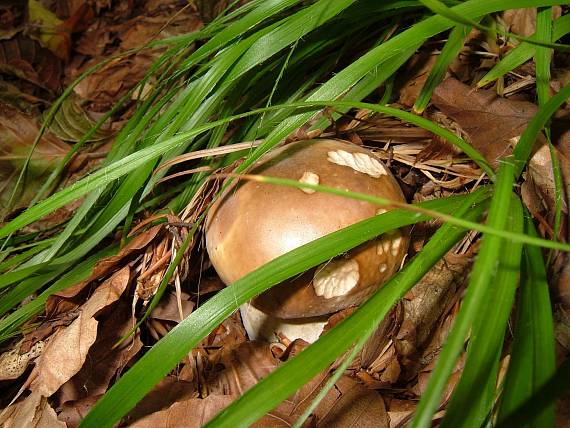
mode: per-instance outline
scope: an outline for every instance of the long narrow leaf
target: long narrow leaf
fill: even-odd
[[[483,310],[491,281],[496,269],[496,256],[501,246],[502,239],[491,235],[485,235],[476,262],[473,268],[466,295],[460,310],[430,378],[427,388],[422,396],[412,423],[412,428],[426,428],[431,426],[432,417],[440,403],[445,386],[462,351],[464,342],[468,332],[478,313]],[[504,229],[507,221],[514,178],[514,162],[510,158],[501,163],[497,177],[496,187],[489,211],[488,224],[499,229]]]
[[[420,221],[422,216],[399,210],[394,210],[385,214],[368,219],[309,243],[277,258],[244,277],[218,293],[173,329],[151,349],[117,382],[97,404],[82,422],[82,427],[105,427],[110,426],[121,418],[193,348],[239,306],[268,288],[356,246],[382,233],[404,225]],[[420,205],[455,210],[468,200],[470,204],[484,199],[486,192],[478,192],[469,196],[456,198],[454,203],[438,201],[430,201]]]

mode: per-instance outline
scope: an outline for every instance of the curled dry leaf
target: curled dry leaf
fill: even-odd
[[[99,286],[89,300],[81,307],[79,316],[67,327],[60,330],[51,337],[35,369],[37,376],[33,381],[31,387],[33,391],[49,397],[77,373],[81,370],[90,349],[96,339],[98,323],[95,317],[100,311],[118,300],[128,285],[130,278],[130,268],[125,267]]]
[[[529,102],[506,99],[498,97],[493,91],[481,90],[475,90],[453,78],[448,78],[435,89],[432,100],[433,104],[446,115],[456,121],[467,136],[469,141],[492,165],[496,166],[499,158],[508,155],[512,150],[513,139],[520,136],[528,123],[537,110],[537,106]]]
[[[0,102],[0,216],[7,205],[17,181],[21,169],[29,154],[39,130],[38,120],[34,117],[23,113],[8,105]],[[47,132],[36,147],[30,161],[26,176],[26,185],[17,196],[17,208],[26,206],[43,183],[45,173],[49,173],[62,158],[66,155],[70,148],[51,133]]]
[[[25,352],[22,348],[23,341],[21,341],[15,348],[5,352],[0,355],[0,381],[7,380],[12,380],[17,378],[23,374],[30,363],[41,354],[44,348],[45,342],[41,341],[36,342],[32,347]]]
[[[58,419],[55,410],[47,403],[47,398],[34,391],[32,394],[15,404],[8,407],[0,417],[0,425],[4,428],[19,428],[23,427],[30,428],[66,428],[66,424]]]
[[[143,345],[137,333],[130,340],[126,340],[117,347],[113,347],[122,337],[128,333],[136,321],[131,317],[128,303],[120,302],[106,319],[99,322],[97,338],[89,350],[86,359],[89,363],[83,365],[80,371],[62,386],[58,393],[58,400],[60,404],[66,403],[104,394],[113,378],[121,373],[126,366],[141,349]]]
[[[108,257],[98,262],[93,269],[92,273],[88,278],[73,286],[57,293],[49,297],[46,306],[46,312],[48,316],[53,317],[58,314],[64,313],[77,306],[72,300],[77,296],[94,280],[101,279],[120,266],[120,262],[130,255],[146,248],[162,229],[160,225],[151,228],[141,233],[126,244],[116,255]]]

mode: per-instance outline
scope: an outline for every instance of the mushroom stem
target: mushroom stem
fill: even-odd
[[[301,319],[288,319],[286,320],[271,316],[259,310],[248,302],[239,307],[243,323],[250,340],[262,340],[270,342],[279,342],[277,334],[281,334],[291,341],[299,338],[311,343],[315,342],[319,337],[328,320],[327,316],[303,318]]]

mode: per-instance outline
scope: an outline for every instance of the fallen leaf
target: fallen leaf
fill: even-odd
[[[476,149],[494,166],[498,166],[498,159],[511,153],[513,143],[512,139],[520,136],[524,130],[527,124],[537,111],[537,106],[529,102],[500,98],[493,91],[481,90],[475,90],[464,84],[452,78],[448,78],[436,88],[432,100],[433,104],[441,111],[456,122],[467,136],[470,144]]]
[[[113,270],[119,267],[119,264],[123,259],[136,252],[146,248],[149,244],[158,234],[162,230],[162,226],[158,225],[151,228],[139,234],[130,241],[116,255],[108,257],[98,262],[95,266],[90,276],[83,281],[71,287],[56,293],[49,297],[46,303],[46,314],[50,317],[54,317],[59,314],[64,313],[77,306],[73,301],[73,298],[81,293],[92,281],[103,278]]]
[[[340,391],[341,395],[334,403],[330,409],[324,414],[320,415],[317,409],[315,413],[320,416],[316,427],[328,428],[359,427],[366,428],[371,427],[387,428],[389,424],[388,416],[384,402],[381,395],[375,391],[368,389],[347,377],[343,377],[336,384],[336,388]]]
[[[81,307],[79,316],[67,327],[60,330],[52,336],[36,366],[37,377],[33,381],[31,387],[33,391],[49,397],[54,393],[65,383],[81,370],[90,349],[97,337],[98,322],[94,317],[102,310],[119,299],[129,282],[130,276],[129,268],[125,267],[99,286],[89,300]]]
[[[89,350],[86,358],[90,363],[84,364],[80,371],[68,381],[62,385],[58,393],[58,400],[60,404],[85,399],[91,396],[99,396],[106,392],[113,378],[119,375],[133,357],[141,350],[143,345],[138,334],[134,334],[131,339],[123,341],[120,346],[113,348],[114,344],[130,331],[136,321],[132,318],[129,303],[121,302],[114,309],[107,318],[99,322],[97,338]]]
[[[64,23],[57,16],[47,9],[37,0],[28,0],[28,23],[37,31],[29,33],[56,55],[65,61],[69,58],[69,54],[71,45],[71,37],[70,33],[66,31],[62,25]]]
[[[47,403],[47,398],[38,393],[34,392],[24,399],[8,407],[0,417],[0,425],[4,428],[19,428],[23,427],[30,428],[66,428],[66,424],[58,420],[55,410]]]
[[[152,318],[158,319],[166,321],[181,322],[177,295],[175,292],[170,292],[163,296],[157,306],[153,310],[150,316]],[[195,305],[193,301],[190,300],[190,296],[182,291],[180,304],[182,309],[182,316],[185,318],[192,313]]]
[[[36,357],[40,356],[43,351],[45,343],[42,340],[36,343],[28,350],[22,353],[22,340],[18,346],[0,355],[0,381],[16,379],[24,373],[30,362],[32,362]]]

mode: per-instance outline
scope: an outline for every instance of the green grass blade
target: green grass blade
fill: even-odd
[[[505,379],[498,415],[498,422],[503,423],[508,417],[514,411],[542,387],[555,372],[555,355],[552,311],[547,280],[547,275],[543,257],[538,248],[525,246],[524,251],[524,273],[518,305],[517,317],[509,367]],[[525,422],[525,426],[540,428],[554,426],[554,403],[551,402],[542,412],[531,416]],[[527,233],[534,236],[537,234],[531,219],[527,217],[526,225]]]
[[[548,409],[557,398],[561,397],[570,390],[570,382],[567,381],[570,379],[570,359],[566,359],[549,379],[525,401],[495,426],[498,428],[507,428],[524,426],[529,420],[533,420],[536,415]]]
[[[464,44],[465,39],[471,30],[472,26],[462,25],[457,25],[452,29],[444,46],[424,84],[417,99],[414,104],[413,109],[417,114],[422,114],[429,102],[436,87],[440,84],[444,77],[450,64],[454,61]]]
[[[531,59],[534,55],[536,50],[536,46],[524,42],[513,49],[484,76],[477,84],[478,87],[482,87],[499,78]],[[554,21],[553,30],[553,35],[552,40],[556,41],[563,37],[570,32],[570,14],[567,14]]]
[[[421,221],[423,216],[399,210],[394,210],[385,214],[368,219],[300,247],[270,262],[219,292],[168,333],[165,337],[158,342],[111,388],[84,419],[81,426],[86,427],[104,427],[111,426],[123,416],[193,348],[239,306],[268,288],[331,258],[382,233],[404,225]],[[487,194],[484,189],[473,194],[446,200],[428,201],[420,206],[449,210],[456,210],[467,200],[473,203],[483,200]]]
[[[498,28],[492,28],[484,26],[469,18],[461,15],[452,9],[448,8],[445,4],[438,0],[420,0],[420,2],[435,13],[445,17],[453,22],[466,25],[470,25],[486,33],[496,33],[538,46],[550,48],[555,48],[561,51],[566,52],[570,51],[570,45],[560,44],[537,40],[531,37],[526,37],[505,31]],[[521,1],[505,1],[504,3],[503,9],[516,8],[521,7]],[[534,6],[547,6],[543,4],[543,2],[537,1]]]
[[[426,428],[432,425],[432,417],[440,404],[442,394],[458,358],[462,352],[465,339],[478,313],[483,310],[496,268],[496,257],[501,246],[502,238],[486,234],[483,238],[477,259],[473,267],[467,291],[460,310],[430,378],[427,388],[422,396],[412,423],[412,428]],[[514,162],[509,158],[500,164],[495,190],[489,211],[487,224],[500,230],[505,228],[508,216],[514,179]]]
[[[550,97],[550,79],[551,75],[550,68],[552,51],[548,48],[537,46],[535,52],[536,87],[538,97],[539,105],[544,105]],[[541,8],[537,11],[536,26],[536,39],[542,41],[552,41],[552,17],[553,11],[551,7],[546,8]]]
[[[519,280],[522,249],[522,244],[504,240],[498,255],[498,269],[493,281],[494,287],[490,288],[485,300],[485,305],[477,315],[474,321],[467,351],[466,361],[460,381],[456,387],[446,410],[445,417],[441,425],[442,428],[457,427],[483,427],[493,408],[499,362],[503,346],[504,335],[510,315]],[[507,226],[512,232],[522,232],[524,222],[522,205],[519,199],[513,195]]]
[[[0,341],[12,335],[16,330],[19,327],[30,319],[44,310],[44,305],[50,295],[76,284],[85,279],[90,275],[96,262],[115,253],[117,249],[115,245],[99,252],[80,263],[56,281],[33,300],[14,311],[4,318],[0,320]],[[50,274],[40,280],[38,277],[30,287],[25,285],[26,281],[21,283],[16,290],[27,289],[33,289],[37,283],[38,289],[55,277],[57,273],[54,275]],[[4,305],[11,307],[15,306],[10,303],[5,303],[4,297],[1,304],[3,309]],[[22,297],[26,298],[28,294],[22,293]],[[34,281],[34,278],[27,280],[28,281]]]
[[[515,171],[517,177],[521,174],[530,156],[534,144],[540,132],[552,116],[558,109],[570,96],[570,83],[564,87],[555,95],[548,100],[544,105],[540,106],[538,111],[533,117],[525,129],[519,141],[513,151],[513,155],[517,165]]]
[[[284,364],[258,383],[214,418],[206,427],[247,427],[293,393],[301,386],[322,371],[355,342],[360,343],[372,334],[384,317],[396,302],[423,277],[423,276],[464,234],[466,230],[447,225],[440,228],[420,253],[402,270],[365,302],[356,312],[325,334],[316,342],[291,360]],[[483,211],[483,206],[479,206],[467,214],[475,220]],[[471,207],[464,204],[459,210],[463,213]]]

